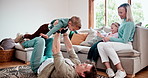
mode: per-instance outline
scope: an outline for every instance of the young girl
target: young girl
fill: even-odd
[[[94,38],[97,39],[98,39],[98,42],[97,40],[94,41],[97,41],[97,42],[91,46],[90,50],[89,50],[87,58],[88,60],[85,62],[97,62],[99,55],[97,47],[97,45],[99,42],[103,42],[102,38],[103,39],[105,37],[113,37],[118,38],[118,27],[121,25],[119,23],[115,22],[116,23],[112,23],[111,26],[111,32],[104,34],[105,33],[101,34],[102,33],[98,32],[96,37]],[[93,41],[93,43],[94,43],[94,42]],[[92,44],[92,43],[91,42],[91,44]]]

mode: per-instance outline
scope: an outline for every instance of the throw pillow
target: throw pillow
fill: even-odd
[[[93,40],[88,41],[88,44],[91,46],[97,42],[102,40],[102,38],[98,36],[97,36],[92,39]]]
[[[73,45],[80,45],[81,42],[85,41],[86,38],[88,34],[86,33],[81,33],[77,34],[73,34],[71,41]]]
[[[14,48],[15,44],[14,40],[10,38],[6,38],[4,39],[0,42],[0,46],[5,50],[11,49]]]
[[[94,37],[98,35],[96,34],[97,32],[97,31],[91,28],[90,27],[90,32],[89,30],[88,35],[85,41],[84,41],[79,45],[86,46],[91,46],[91,45],[87,43],[94,38]]]

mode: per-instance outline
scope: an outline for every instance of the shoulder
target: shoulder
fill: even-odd
[[[126,22],[125,24],[125,28],[126,27],[132,28],[136,26],[135,25],[134,22]]]

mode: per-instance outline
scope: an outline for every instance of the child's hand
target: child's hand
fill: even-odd
[[[97,32],[97,36],[101,37],[101,38],[105,37],[103,35],[102,36],[100,32]]]
[[[40,33],[40,36],[47,39],[48,37],[49,36],[42,33]]]
[[[54,26],[58,24],[59,21],[57,19],[53,24]]]

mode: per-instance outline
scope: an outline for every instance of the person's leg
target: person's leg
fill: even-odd
[[[91,61],[93,60],[93,59],[95,48],[98,46],[96,45],[100,42],[96,42],[98,43],[93,44],[90,49],[88,53],[87,59]]]
[[[104,47],[107,48],[105,46],[106,42],[100,42],[100,44],[99,42],[97,46],[99,54],[101,58],[102,63],[107,62],[109,62],[109,59],[105,51],[104,52]]]
[[[106,45],[106,42],[100,42],[100,44],[99,42],[97,46],[98,50],[98,51],[102,61],[102,63],[104,63],[107,69],[106,70],[107,75],[110,77],[116,76],[115,75],[115,74],[113,70],[112,70],[110,65],[109,62],[108,56],[105,51],[104,48],[108,48],[104,45]]]
[[[116,52],[116,51],[125,50],[132,50],[133,49],[131,44],[126,43],[128,44],[117,42],[106,42],[106,44],[107,45],[103,46],[107,48],[104,48],[104,50],[108,56],[113,62],[114,65],[118,64],[119,63],[120,63],[119,57],[118,56]],[[121,67],[121,69],[122,69],[122,68]]]
[[[96,63],[98,61],[99,55],[97,47],[97,44],[95,49],[94,47],[93,59],[94,62]]]
[[[44,56],[47,58],[52,58],[53,57],[52,46],[53,42],[53,38],[48,38],[50,39],[46,39],[46,45],[45,43],[46,48],[45,49]]]
[[[50,24],[45,24],[41,26],[40,27],[35,33],[31,34],[26,34],[25,33],[24,38],[32,39],[36,37],[39,37],[40,35],[40,33],[47,34],[47,33],[49,30],[48,25]]]
[[[26,41],[23,43],[22,44],[24,47],[28,48],[29,47],[33,47],[34,49],[32,53],[31,59],[30,62],[31,68],[35,74],[36,72],[37,74],[37,71],[40,65],[45,59],[43,58],[45,46],[45,39],[44,39],[40,37],[37,37],[31,40]]]
[[[114,42],[107,42],[105,46],[106,47],[108,47],[104,49],[109,58],[110,58],[115,66],[116,66],[117,70],[115,78],[118,77],[125,77],[126,75],[125,71],[121,64],[118,56],[116,52],[117,51],[124,50],[128,50],[126,49],[130,50],[134,49],[133,48],[131,44],[128,43],[124,44],[126,43]]]

